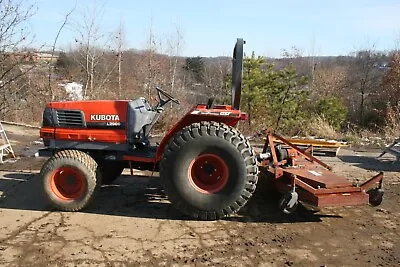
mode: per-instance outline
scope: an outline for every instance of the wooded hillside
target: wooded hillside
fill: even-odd
[[[32,35],[27,26],[34,11],[34,6],[26,5],[25,1],[0,0],[0,117],[5,120],[39,124],[44,106],[48,101],[70,100],[62,84],[73,82],[82,84],[82,98],[87,99],[131,99],[143,96],[151,100],[155,95],[154,86],[160,86],[179,98],[183,104],[167,110],[159,127],[166,129],[177,120],[194,104],[206,102],[209,97],[215,97],[217,102],[229,104],[231,59],[227,57],[181,57],[181,51],[184,38],[177,26],[171,35],[163,39],[156,38],[150,28],[147,46],[141,50],[126,48],[123,24],[108,37],[100,28],[96,8],[79,22],[70,22],[67,15],[65,22],[76,25],[76,37],[67,51],[58,51],[56,43],[52,51],[45,51],[52,56],[40,60],[40,49],[29,49]],[[372,46],[342,56],[320,57],[305,57],[296,48],[285,50],[280,58],[266,58],[257,56],[257,51],[247,51],[244,65],[243,90],[241,109],[249,114],[249,120],[240,126],[246,131],[255,132],[268,126],[288,134],[316,134],[322,125],[336,131],[357,131],[366,129],[378,132],[398,132],[400,101],[400,51],[376,51]],[[226,40],[227,46],[233,45],[235,40]],[[60,25],[60,34],[64,25]]]

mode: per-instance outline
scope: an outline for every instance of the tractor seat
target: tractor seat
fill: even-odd
[[[211,109],[213,106],[214,100],[216,99],[212,98],[209,98],[207,102],[206,108],[209,109]]]

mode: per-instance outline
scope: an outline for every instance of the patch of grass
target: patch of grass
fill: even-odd
[[[343,136],[342,140],[349,143],[353,143],[354,144],[359,143],[361,142],[361,138],[358,136],[351,133],[348,133]]]
[[[383,134],[386,139],[392,140],[396,139],[400,137],[400,107],[388,107],[387,111],[386,120],[386,125],[383,129]]]
[[[329,139],[333,139],[337,140],[342,138],[342,134],[335,130],[335,128],[326,121],[326,120],[319,116],[312,118],[306,126],[304,131],[306,135],[311,136],[315,136],[319,138]]]

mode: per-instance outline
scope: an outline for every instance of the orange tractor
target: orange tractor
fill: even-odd
[[[248,141],[235,127],[240,120],[246,120],[247,115],[239,110],[242,81],[243,63],[243,39],[238,39],[233,52],[232,79],[232,105],[214,105],[211,98],[207,104],[199,104],[188,111],[186,115],[171,128],[158,145],[152,144],[149,138],[150,131],[157,121],[168,103],[181,103],[174,97],[157,86],[158,103],[152,106],[142,97],[135,100],[54,102],[48,103],[43,114],[43,122],[40,133],[46,147],[38,152],[40,156],[50,157],[40,170],[45,194],[55,208],[66,211],[79,211],[87,206],[102,185],[111,183],[120,176],[124,168],[159,171],[165,191],[173,205],[182,212],[196,218],[207,220],[214,220],[234,213],[240,210],[252,196],[256,188],[260,170],[272,179],[275,188],[284,194],[279,204],[285,213],[293,212],[299,201],[306,201],[318,206],[321,196],[329,198],[323,205],[349,205],[362,204],[370,202],[376,204],[382,200],[382,174],[372,178],[366,186],[355,186],[345,182],[328,183],[327,180],[346,180],[328,171],[321,172],[314,164],[320,162],[307,153],[294,146],[288,148],[274,145],[270,136],[262,153],[256,154]],[[297,165],[304,160],[307,164]],[[302,169],[304,173],[293,171]],[[327,178],[321,182],[321,176]]]

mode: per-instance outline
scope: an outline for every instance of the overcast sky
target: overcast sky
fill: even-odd
[[[283,49],[289,49],[293,46],[298,47],[304,55],[344,55],[361,48],[374,45],[378,50],[388,50],[396,47],[396,40],[400,38],[400,1],[392,0],[346,0],[325,1],[321,0],[281,0],[277,1],[257,0],[238,1],[234,0],[157,0],[105,0],[101,1],[49,0],[37,0],[38,10],[31,23],[32,31],[36,34],[35,44],[52,44],[67,12],[76,6],[70,21],[77,24],[94,4],[98,7],[102,7],[101,28],[105,35],[110,35],[122,21],[125,29],[126,37],[126,48],[145,49],[151,24],[157,39],[165,44],[167,39],[174,35],[178,27],[181,32],[184,43],[180,54],[186,56],[225,56],[230,55],[234,43],[237,37],[242,37],[247,41],[246,52],[254,51],[259,55],[275,57],[281,55]],[[61,48],[67,48],[78,35],[76,29],[71,25],[63,29],[58,42]]]

